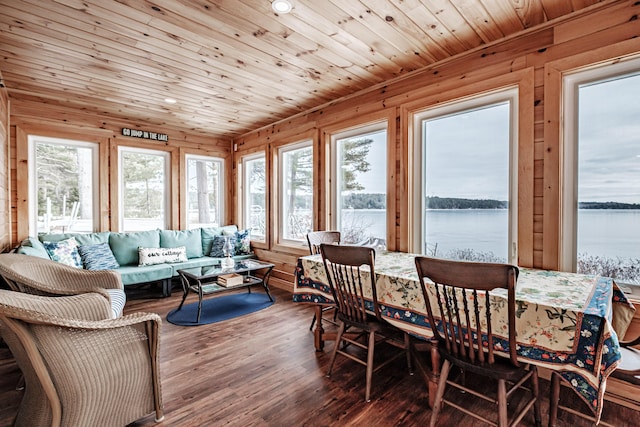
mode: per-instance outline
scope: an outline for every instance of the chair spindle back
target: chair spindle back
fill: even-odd
[[[339,244],[341,240],[341,235],[340,231],[317,231],[313,232],[309,232],[307,235],[307,240],[310,252],[313,255],[320,253],[320,246],[322,243],[333,244]]]
[[[368,312],[365,301],[367,290],[371,290],[367,298],[372,299],[375,315],[380,319],[376,296],[374,262],[375,251],[371,248],[354,246],[342,246],[322,243],[320,248],[329,284],[331,288],[339,315],[354,323],[362,324],[366,322]]]
[[[494,352],[496,348],[508,354],[512,365],[519,366],[516,353],[515,314],[515,285],[519,271],[517,267],[507,264],[485,263],[446,260],[427,257],[416,257],[416,266],[421,283],[431,327],[435,338],[444,345],[448,352],[460,358],[465,358],[472,362],[493,364],[495,361]],[[508,347],[498,345],[498,338],[494,336],[491,319],[492,311],[498,309],[508,309]],[[507,307],[493,307],[490,292],[496,289],[507,289]]]

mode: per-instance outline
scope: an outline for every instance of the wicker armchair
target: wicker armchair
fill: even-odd
[[[159,372],[159,330],[162,321],[157,314],[137,313],[115,319],[101,320],[109,317],[111,308],[108,299],[98,292],[52,298],[0,289],[0,330],[25,377],[25,393],[15,421],[16,426],[124,426],[155,411],[156,421],[163,420],[163,411]]]
[[[111,302],[112,312],[110,317],[115,318],[122,314],[122,310],[126,302],[123,283],[118,272],[111,270],[85,270],[72,267],[47,259],[27,255],[11,253],[0,254],[0,274],[12,290],[36,295],[53,296],[73,295],[90,292],[101,293]]]

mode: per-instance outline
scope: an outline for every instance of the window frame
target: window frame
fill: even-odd
[[[518,225],[520,223],[519,212],[520,201],[519,196],[520,172],[521,168],[520,161],[521,132],[520,127],[521,89],[518,84],[504,87],[463,97],[415,111],[411,116],[413,134],[412,157],[416,161],[412,169],[412,184],[411,188],[413,199],[419,201],[412,204],[412,221],[411,250],[422,254],[424,249],[425,209],[425,197],[423,185],[425,181],[425,158],[422,135],[423,128],[422,124],[424,120],[447,116],[484,107],[503,102],[508,102],[510,106],[509,140],[509,197],[507,257],[507,261],[516,265],[519,261],[520,240]]]
[[[254,153],[248,154],[241,157],[238,166],[238,175],[240,179],[238,181],[238,194],[241,195],[238,199],[238,206],[240,214],[242,228],[249,228],[250,220],[250,215],[249,211],[250,205],[248,200],[249,196],[249,192],[244,190],[248,187],[249,181],[247,175],[248,172],[247,163],[258,160],[263,160],[265,164],[265,186],[264,199],[265,230],[263,238],[258,240],[252,232],[251,237],[252,242],[254,242],[266,244],[269,233],[269,222],[267,221],[268,213],[268,181],[267,156],[265,151],[259,151]]]
[[[579,150],[578,131],[578,102],[578,96],[579,86],[590,83],[603,82],[630,75],[640,75],[640,56],[626,61],[608,63],[576,69],[562,74],[562,115],[564,119],[562,130],[562,141],[561,178],[564,190],[560,201],[560,228],[559,269],[562,271],[577,272],[577,246],[578,232],[577,228],[578,204],[578,154]]]
[[[225,196],[224,198],[226,182],[225,159],[223,158],[205,154],[185,153],[184,156],[184,170],[185,184],[181,190],[185,192],[184,221],[184,229],[192,229],[189,225],[189,216],[188,212],[189,208],[189,160],[199,160],[218,163],[219,167],[218,190],[218,204],[219,226],[225,225]],[[211,227],[211,225],[205,225],[205,227]]]
[[[171,183],[172,179],[171,172],[171,153],[167,151],[138,147],[119,145],[117,148],[117,169],[118,209],[118,231],[123,232],[138,231],[136,230],[126,230],[124,219],[124,191],[123,168],[123,153],[128,152],[156,155],[164,159],[164,165],[163,169],[164,177],[164,189],[165,193],[163,206],[164,210],[164,214],[163,229],[168,230],[172,228],[172,209],[171,211],[172,198]]]
[[[284,238],[283,233],[284,228],[283,201],[283,189],[284,185],[283,178],[283,155],[288,152],[308,147],[312,149],[312,161],[315,166],[317,155],[317,143],[314,137],[309,136],[305,138],[299,139],[295,142],[285,143],[274,149],[274,161],[275,169],[273,173],[275,184],[273,193],[274,197],[274,202],[276,216],[276,232],[275,230],[276,245],[285,248],[302,249],[307,247],[307,242],[303,240],[297,240]],[[317,201],[317,196],[316,173],[312,170],[312,203],[313,205],[311,209],[313,213],[311,228],[315,229],[316,217],[315,212]]]
[[[99,231],[101,225],[100,210],[100,205],[101,201],[99,188],[101,184],[100,179],[100,144],[96,142],[66,138],[52,137],[41,135],[33,135],[31,134],[27,136],[28,154],[28,227],[28,234],[33,236],[38,234],[37,225],[37,212],[38,206],[37,199],[36,158],[36,145],[40,143],[52,145],[67,146],[82,148],[87,148],[91,150],[92,164],[92,191],[93,195],[92,202],[92,232]]]
[[[337,144],[338,140],[375,133],[382,131],[386,131],[385,147],[387,152],[386,159],[390,158],[389,148],[390,132],[389,120],[384,118],[343,128],[334,130],[329,133],[329,157],[330,161],[329,170],[329,175],[331,178],[329,181],[329,227],[333,230],[341,230],[341,213],[339,207],[340,190],[339,189],[342,181],[338,169],[338,153]],[[390,194],[389,189],[390,181],[387,177],[385,189],[386,204],[385,239],[388,245],[390,241],[389,216],[389,209],[390,205],[389,200]],[[388,176],[389,165],[387,161],[385,173]]]

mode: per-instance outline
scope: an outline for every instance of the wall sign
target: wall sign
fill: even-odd
[[[152,140],[168,142],[168,134],[165,134],[154,132],[139,130],[126,128],[122,128],[122,135],[127,136],[148,139]]]

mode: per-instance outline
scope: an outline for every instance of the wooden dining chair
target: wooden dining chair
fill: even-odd
[[[340,231],[316,231],[307,233],[307,239],[309,250],[311,255],[320,254],[320,246],[322,243],[333,244],[339,244],[341,241],[341,235]],[[330,305],[322,307],[322,313],[335,310],[335,306]],[[309,330],[313,330],[317,317],[315,313],[314,314]]]
[[[436,426],[439,414],[445,403],[475,418],[500,427],[517,424],[533,406],[536,427],[541,425],[537,366],[524,364],[518,361],[516,351],[515,304],[515,286],[519,270],[514,266],[506,264],[484,263],[446,260],[427,257],[416,257],[415,262],[427,309],[429,320],[434,337],[432,341],[444,362],[440,373],[430,425]],[[470,396],[477,396],[497,405],[497,423],[446,398],[445,393],[448,386],[456,388]],[[453,365],[464,372],[474,373],[482,377],[497,381],[497,395],[486,395],[447,378]],[[524,389],[532,395],[512,415],[510,424],[507,402],[513,392],[529,380],[531,389]],[[494,336],[495,319],[506,314],[506,330],[499,332],[508,334],[504,337]],[[493,297],[489,291],[503,288],[506,292],[506,304],[496,304],[491,301],[495,298],[505,301],[503,297]],[[498,310],[507,312],[498,314]]]
[[[376,344],[384,341],[405,351],[397,352],[376,366],[375,372],[400,356],[404,353],[411,373],[410,339],[408,334],[394,327],[382,319],[380,308],[378,304],[375,284],[374,249],[367,247],[321,244],[320,248],[328,280],[336,305],[339,328],[330,361],[327,376],[331,376],[337,353],[366,366],[366,382],[365,401],[369,402],[372,378],[374,370],[374,352]],[[366,350],[366,359],[362,358],[356,353],[348,350],[350,345]],[[351,333],[357,333],[354,338]]]
[[[322,243],[331,244],[339,244],[341,241],[341,235],[340,231],[316,231],[307,233],[307,240],[309,248],[311,254],[320,254],[320,246]]]
[[[610,375],[609,378],[613,378],[635,386],[640,386],[640,347],[640,335],[634,339],[625,341],[620,341],[621,362]],[[585,413],[560,403],[560,391],[563,378],[558,372],[552,371],[551,382],[549,414],[549,427],[557,427],[558,408],[577,416],[595,423],[596,419],[595,414],[591,411],[591,407],[589,404],[589,412]],[[606,427],[613,427],[613,425],[601,420],[598,425]]]

